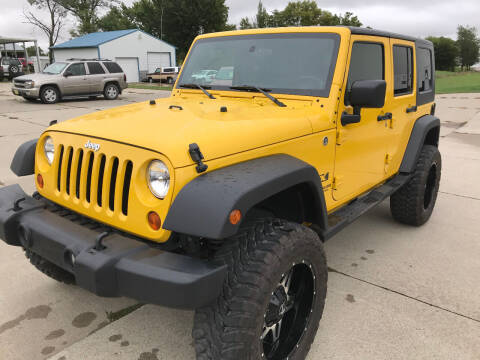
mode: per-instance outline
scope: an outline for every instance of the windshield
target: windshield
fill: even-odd
[[[52,74],[60,74],[67,65],[67,63],[60,62],[56,62],[46,67],[43,71],[43,73]]]
[[[184,84],[199,84],[213,89],[235,91],[231,87],[248,85],[258,87],[276,93],[292,94],[328,97],[335,67],[340,38],[338,34],[324,33],[302,33],[300,34],[266,34],[233,36],[201,39],[196,42],[186,62],[180,80],[176,86],[180,87]]]

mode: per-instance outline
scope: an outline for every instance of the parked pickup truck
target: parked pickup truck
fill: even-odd
[[[163,68],[158,68],[152,73],[148,73],[146,79],[149,83],[158,82],[163,83],[161,82],[165,82],[169,84],[173,84],[176,80],[179,72],[179,67],[161,67]]]

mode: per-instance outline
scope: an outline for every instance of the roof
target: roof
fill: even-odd
[[[97,47],[102,44],[106,43],[134,32],[139,31],[138,29],[131,29],[127,30],[123,30],[104,32],[97,32],[88,34],[54,46],[53,45],[52,49],[73,48],[82,48]]]
[[[354,27],[339,25],[337,26],[311,26],[289,27],[267,28],[256,29],[238,30],[228,31],[216,33],[211,33],[199,35],[198,38],[207,38],[237,35],[250,35],[274,33],[289,33],[312,32],[326,32],[331,31],[333,32],[348,31],[352,34],[375,36],[391,38],[417,42],[418,43],[431,46],[431,42],[427,40],[406,35],[398,34],[386,31],[372,29],[368,28]]]
[[[12,51],[14,50],[14,46],[13,45],[15,44],[15,50],[20,51],[24,51],[23,45],[20,45],[17,41],[17,43],[2,43],[4,44],[0,46],[0,50]],[[1,41],[0,44],[2,44]]]
[[[348,27],[350,30],[352,34],[365,35],[376,36],[392,38],[396,39],[400,39],[410,41],[412,41],[421,40],[411,36],[394,33],[386,31],[378,30],[369,28],[355,27]]]
[[[34,39],[18,38],[13,38],[1,37],[0,35],[0,44],[8,44],[17,43],[30,42],[34,42],[38,40]]]

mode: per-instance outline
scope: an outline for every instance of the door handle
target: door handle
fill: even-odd
[[[377,117],[377,121],[382,121],[391,120],[393,117],[392,113],[385,113],[384,115],[380,115]]]
[[[416,104],[415,106],[410,107],[406,109],[406,113],[409,113],[416,112],[418,108],[417,108]]]

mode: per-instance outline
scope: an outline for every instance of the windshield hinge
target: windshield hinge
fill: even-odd
[[[189,154],[193,161],[197,163],[196,169],[197,173],[201,173],[205,172],[208,168],[208,165],[204,164],[202,160],[204,159],[204,157],[197,144],[193,143],[189,145]]]

